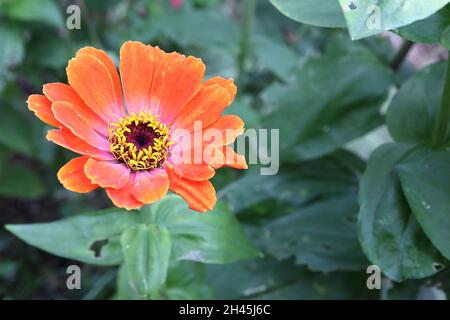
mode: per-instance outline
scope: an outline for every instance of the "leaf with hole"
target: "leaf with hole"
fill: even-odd
[[[408,25],[416,21],[424,19],[430,16],[442,8],[450,2],[449,0],[429,0],[425,1],[421,0],[338,0],[341,6],[345,17],[350,34],[353,40],[356,40],[386,31],[391,30]]]
[[[46,223],[24,224],[6,225],[7,229],[22,240],[29,244],[52,254],[62,257],[88,263],[99,265],[116,265],[121,263],[123,259],[122,249],[120,243],[120,234],[128,227],[140,223],[140,216],[135,212],[129,212],[119,209],[111,209],[88,213],[57,221]]]

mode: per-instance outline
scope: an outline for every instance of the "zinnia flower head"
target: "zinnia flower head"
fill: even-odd
[[[244,123],[238,116],[221,114],[232,102],[237,90],[232,80],[215,77],[204,82],[205,66],[200,59],[191,56],[187,57],[175,52],[167,53],[160,49],[137,42],[126,42],[120,50],[120,77],[112,60],[104,51],[89,47],[81,48],[69,62],[66,70],[69,84],[59,83],[48,83],[43,86],[43,94],[32,94],[27,101],[29,109],[44,122],[54,127],[47,135],[47,139],[81,155],[71,160],[58,171],[58,178],[65,188],[75,192],[86,193],[100,187],[105,189],[108,196],[116,206],[131,210],[159,200],[170,190],[184,198],[192,209],[203,212],[212,209],[216,201],[215,190],[209,179],[213,177],[216,169],[226,166],[242,169],[247,168],[245,158],[235,153],[228,145],[243,131]],[[224,139],[206,138],[204,133],[209,131],[223,135]]]

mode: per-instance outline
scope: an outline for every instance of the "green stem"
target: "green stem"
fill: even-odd
[[[247,58],[249,53],[250,43],[250,36],[253,22],[256,0],[246,0],[246,8],[244,20],[242,26],[242,35],[240,52],[238,64],[239,71],[238,78],[238,85],[243,85],[245,81],[246,73],[245,67]]]
[[[390,66],[392,70],[397,71],[401,66],[414,44],[414,43],[408,40],[404,42],[402,46],[397,53],[392,62]]]
[[[448,126],[450,111],[450,58],[447,63],[447,67],[445,79],[441,101],[437,116],[436,121],[433,138],[433,146],[438,147],[442,146],[445,142],[446,136],[448,130]]]

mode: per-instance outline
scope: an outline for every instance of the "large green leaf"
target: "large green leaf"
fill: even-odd
[[[41,0],[37,1],[33,0],[7,0],[0,4],[0,8],[2,8],[5,15],[15,19],[27,22],[37,22],[60,28],[64,28],[64,21],[62,15],[62,10],[57,5],[55,1],[49,0]]]
[[[427,145],[431,145],[435,119],[440,103],[443,88],[443,84],[445,73],[445,63],[439,63],[420,71],[404,84],[393,100],[388,110],[387,117],[387,122],[388,128],[393,138],[398,142],[411,143],[415,143]]]
[[[158,202],[140,209],[145,217],[146,223],[166,227],[170,232],[172,236],[173,248],[173,257],[178,260],[190,260],[208,263],[227,263],[242,259],[249,259],[257,257],[259,253],[248,240],[235,217],[220,203],[216,204],[214,209],[205,214],[190,210],[184,200],[177,196],[170,195]]]
[[[296,210],[292,213],[282,216],[269,223],[263,230],[259,230],[255,236],[263,246],[267,253],[280,259],[295,256],[296,263],[300,265],[307,265],[310,270],[326,272],[338,270],[363,270],[368,264],[361,250],[357,237],[356,224],[358,205],[355,193],[339,197],[331,197]]]
[[[55,255],[88,263],[100,265],[115,265],[121,263],[123,259],[122,250],[120,244],[120,234],[128,227],[140,223],[140,216],[135,212],[128,212],[124,210],[116,209],[112,209],[88,213],[54,222],[16,225],[6,225],[7,229],[28,244],[36,247]]]
[[[401,36],[406,38],[412,41],[417,42],[431,44],[437,44],[441,43],[445,45],[450,49],[448,32],[450,25],[450,4],[426,19],[418,21],[414,23],[404,27],[400,28],[398,31]]]
[[[129,285],[136,291],[140,298],[159,298],[162,289],[166,281],[167,273],[172,246],[172,242],[170,232],[164,226],[148,225],[141,225],[128,227],[123,233],[121,237],[121,243],[124,255],[124,261],[128,276]]]
[[[280,129],[280,154],[286,159],[294,155],[303,159],[309,159],[316,158],[333,151],[350,141],[367,133],[382,124],[382,118],[379,112],[380,107],[387,96],[387,90],[392,81],[392,73],[368,50],[359,50],[355,52],[348,52],[337,56],[331,52],[306,64],[298,73],[298,80],[295,84],[284,87],[271,87],[263,94],[268,104],[273,104],[272,109],[264,117],[262,127]]]
[[[419,223],[431,241],[447,259],[450,259],[450,153],[447,151],[434,151],[425,149],[415,153],[411,158],[397,166],[397,171],[399,175],[403,189],[409,204]]]
[[[336,270],[360,270],[368,263],[360,249],[356,230],[358,178],[364,167],[364,163],[358,158],[347,152],[340,151],[324,158],[282,166],[279,174],[275,176],[262,176],[255,170],[250,171],[244,176],[222,189],[219,194],[222,199],[227,201],[242,221],[250,224],[251,237],[264,252],[279,259],[294,256],[298,264],[306,265],[313,270],[329,271]]]
[[[237,213],[263,201],[276,201],[288,204],[294,206],[298,206],[320,197],[330,197],[354,193],[357,188],[358,180],[358,176],[363,169],[364,163],[358,158],[344,151],[340,151],[319,159],[306,161],[300,163],[286,164],[282,165],[278,174],[274,176],[262,176],[257,169],[250,170],[243,176],[220,190],[219,194],[220,198],[226,200],[233,212]]]
[[[272,259],[264,259],[257,262],[242,262],[220,266],[208,266],[210,282],[215,290],[217,299],[298,299],[302,300],[315,299],[364,299],[373,298],[378,293],[366,289],[366,274],[362,272],[355,273],[347,272],[318,273],[312,272],[303,267],[297,266],[289,260],[279,261]]]
[[[450,2],[447,0],[426,0],[428,1],[419,0],[339,0],[345,16],[352,40],[355,40],[380,33],[381,32],[401,27],[426,18],[430,16]]]
[[[401,281],[407,279],[422,278],[430,276],[440,270],[447,262],[434,247],[420,227],[405,198],[398,177],[395,172],[395,166],[406,159],[413,152],[415,147],[410,145],[386,144],[377,149],[370,158],[368,167],[361,180],[361,186],[359,196],[360,203],[359,224],[359,236],[362,248],[366,255],[372,263],[378,265],[385,274],[394,281]]]
[[[315,0],[270,0],[271,3],[281,12],[285,15],[299,22],[316,26],[329,27],[345,27],[345,21],[342,12],[339,7],[339,4],[337,0],[323,0],[319,1]]]

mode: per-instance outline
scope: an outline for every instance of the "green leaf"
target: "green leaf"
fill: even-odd
[[[16,225],[7,225],[6,228],[22,240],[31,245],[55,255],[88,263],[99,265],[116,265],[121,263],[123,259],[122,250],[120,244],[120,234],[128,227],[140,223],[140,216],[135,212],[128,212],[124,210],[116,209],[110,209],[84,214],[54,222]]]
[[[147,224],[153,224],[166,227],[170,232],[172,236],[173,248],[173,257],[177,260],[188,260],[197,261],[205,263],[227,263],[242,259],[249,259],[257,257],[259,253],[248,240],[235,217],[221,203],[217,203],[214,209],[206,213],[200,213],[189,209],[184,200],[177,196],[170,195],[158,202],[144,207],[140,210],[144,215]]]
[[[374,298],[375,290],[367,290],[366,284],[367,274],[360,272],[356,273],[346,272],[319,273],[310,271],[306,268],[297,266],[289,260],[278,261],[274,259],[264,259],[257,262],[242,262],[220,266],[208,266],[210,283],[214,287],[216,294],[216,299],[238,299],[299,300],[338,299],[363,299]]]
[[[284,259],[295,255],[297,265],[307,265],[310,270],[326,272],[338,270],[346,270],[355,271],[364,269],[368,264],[362,252],[357,238],[356,223],[358,208],[356,194],[349,194],[339,197],[332,197],[295,210],[291,213],[285,215],[272,221],[261,232],[260,228],[254,237],[261,242],[267,253],[279,259]]]
[[[35,22],[44,23],[53,27],[62,28],[64,27],[64,23],[61,10],[53,0],[41,0],[37,1],[33,0],[10,0],[5,2],[1,6],[5,15],[15,19],[27,22]]]
[[[287,82],[295,73],[298,60],[296,53],[291,49],[282,43],[274,40],[268,37],[259,36],[254,39],[253,49],[260,63],[272,72],[279,78]]]
[[[170,264],[167,275],[167,279],[163,289],[161,291],[161,295],[164,299],[175,300],[187,300],[212,299],[212,289],[207,283],[207,274],[206,265],[199,263],[183,261]],[[135,300],[140,298],[130,285],[128,281],[128,273],[124,264],[119,269],[117,277],[117,292],[116,296],[118,299]]]
[[[281,12],[290,18],[299,22],[316,26],[327,27],[345,27],[345,21],[337,0],[323,0],[319,1],[315,0],[270,0],[271,3]]]
[[[32,139],[30,122],[20,113],[8,105],[2,105],[0,108],[1,115],[0,120],[0,144],[5,146],[12,150],[20,152],[28,156],[33,157],[34,155],[34,147],[32,143]]]
[[[187,7],[182,10],[170,10],[164,15],[155,17],[155,23],[154,27],[161,31],[159,32],[184,47],[191,46],[209,47],[214,46],[218,46],[235,51],[239,42],[239,27],[236,23],[232,23],[226,16],[223,11],[217,9],[195,10]]]
[[[441,44],[445,47],[450,50],[450,22],[449,24],[445,30],[443,32],[441,36]]]
[[[276,201],[288,204],[291,206],[298,206],[318,198],[332,197],[352,193],[357,189],[358,180],[358,176],[363,169],[364,163],[358,158],[344,151],[340,151],[319,159],[290,164],[283,164],[278,174],[274,176],[264,176],[259,173],[259,169],[249,170],[240,178],[220,190],[219,197],[228,203],[233,212],[238,213],[255,205],[264,201]]]
[[[174,300],[187,300],[210,299],[212,298],[212,288],[207,283],[207,272],[206,265],[199,263],[184,261],[180,261],[170,267],[167,279],[166,287],[163,294],[169,299]]]
[[[22,35],[19,29],[6,25],[0,25],[0,39],[2,39],[2,45],[0,48],[0,74],[3,74],[7,68],[13,67],[22,61],[24,56],[24,40]]]
[[[434,247],[420,227],[405,198],[398,177],[395,173],[395,166],[409,157],[416,147],[410,145],[392,144],[386,144],[377,149],[371,157],[366,171],[361,180],[361,186],[359,194],[360,205],[359,222],[359,236],[362,249],[372,263],[379,266],[384,273],[392,280],[400,281],[431,276],[448,263]]]
[[[1,168],[0,173],[0,181],[3,181],[0,185],[0,195],[7,198],[26,199],[35,199],[43,196],[46,192],[46,188],[41,178],[31,169],[22,165],[11,163],[10,159],[0,161]]]
[[[396,141],[406,143],[414,143],[427,145],[431,145],[435,119],[440,103],[443,88],[443,84],[445,73],[445,63],[439,63],[420,71],[404,84],[394,98],[388,110],[387,117],[387,123],[389,131],[392,136]]]
[[[220,190],[219,197],[228,202],[233,211],[239,214],[240,220],[249,224],[248,228],[251,232],[251,237],[265,254],[281,259],[294,256],[297,264],[307,265],[309,269],[327,272],[337,270],[360,270],[368,263],[361,251],[357,236],[356,225],[358,206],[356,194],[359,176],[363,170],[364,164],[359,158],[347,152],[341,151],[320,159],[292,164],[283,164],[279,174],[275,176],[261,176],[257,170],[249,171],[246,175]]]
[[[438,250],[448,259],[450,259],[450,221],[449,217],[450,209],[450,152],[444,151],[420,150],[405,162],[398,165],[397,169],[403,189],[409,204],[419,223],[428,237]]]
[[[13,77],[9,69],[13,67],[22,62],[24,55],[24,38],[19,29],[6,25],[0,25],[0,37],[2,44],[0,47],[0,94],[1,94],[6,83],[8,81]]]
[[[128,272],[124,263],[118,269],[116,286],[117,290],[115,297],[116,299],[125,300],[137,300],[140,298],[136,291],[132,288],[128,280]]]
[[[269,97],[267,104],[273,104],[272,110],[263,117],[263,127],[280,129],[280,153],[284,160],[293,156],[303,159],[311,159],[319,157],[336,150],[348,142],[365,134],[382,124],[383,119],[379,112],[381,106],[387,96],[389,86],[393,81],[391,71],[384,65],[368,50],[358,50],[358,52],[349,52],[338,57],[333,53],[329,53],[308,63],[299,71],[297,83],[284,87],[271,87],[264,93],[264,97]]]
[[[356,40],[407,25],[419,20],[427,18],[448,4],[450,0],[430,0],[426,1],[420,0],[361,0],[357,1],[353,0],[339,0],[346,19],[352,40]]]
[[[442,9],[436,13],[426,19],[418,21],[414,23],[399,29],[398,32],[401,36],[415,42],[430,44],[437,44],[441,43],[450,49],[450,44],[447,43],[449,39],[447,31],[450,25],[450,6],[447,6]]]
[[[168,229],[162,226],[139,224],[141,225],[128,227],[121,236],[121,243],[124,255],[125,266],[128,274],[128,281],[131,286],[141,298],[150,298],[154,299],[160,297],[160,292],[166,281],[167,273],[172,246],[172,242],[170,233]]]

